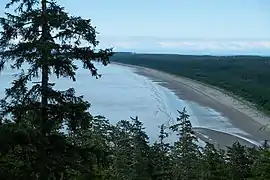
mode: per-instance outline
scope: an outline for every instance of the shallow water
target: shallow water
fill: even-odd
[[[141,121],[143,122],[151,141],[157,140],[158,134],[158,126],[164,123],[164,124],[168,125],[173,123],[178,115],[177,110],[182,110],[185,106],[190,118],[191,122],[194,127],[200,127],[213,129],[223,131],[234,134],[247,134],[244,132],[235,128],[230,124],[228,119],[212,109],[201,106],[193,102],[184,101],[178,98],[172,91],[145,77],[134,73],[134,69],[113,64],[105,67],[101,65],[97,65],[99,71],[103,76],[99,79],[92,78],[88,70],[80,69],[77,74],[77,81],[73,82],[68,79],[56,79],[55,77],[51,77],[51,82],[56,82],[56,88],[62,89],[66,89],[70,87],[74,87],[78,95],[84,95],[84,98],[89,101],[92,105],[90,110],[93,115],[102,115],[109,119],[113,124],[120,120],[128,120],[130,116],[133,117],[138,116]],[[16,71],[7,70],[0,74],[0,93],[2,96],[4,92],[4,88],[8,87],[10,82],[13,79],[12,75]],[[171,138],[175,138],[173,135]]]

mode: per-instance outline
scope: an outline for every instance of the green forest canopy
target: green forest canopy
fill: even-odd
[[[146,54],[124,53],[117,53],[110,59],[113,61],[147,67],[167,72],[173,74],[186,77],[225,89],[243,98],[256,105],[260,109],[267,113],[270,113],[270,57],[250,56],[207,56],[184,55],[162,54]]]

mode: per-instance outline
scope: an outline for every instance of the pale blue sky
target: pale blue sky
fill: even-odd
[[[229,52],[264,53],[270,50],[270,0],[165,0],[82,0],[58,0],[71,14],[91,18],[93,23],[97,28],[100,33],[101,46],[113,46],[116,50],[120,50],[163,52],[190,53],[199,51],[210,52]],[[1,5],[8,1],[6,0],[1,0]]]

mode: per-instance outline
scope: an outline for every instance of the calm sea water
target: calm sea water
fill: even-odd
[[[101,65],[97,64],[99,71],[103,76],[99,79],[93,78],[88,70],[81,69],[77,73],[77,81],[73,82],[68,79],[57,79],[52,76],[51,78],[51,82],[56,82],[56,88],[62,89],[66,89],[70,87],[74,87],[78,95],[83,95],[85,99],[89,101],[92,105],[90,110],[93,115],[102,115],[109,119],[113,124],[121,120],[128,120],[132,117],[138,116],[141,121],[142,121],[151,140],[156,140],[159,132],[158,127],[162,124],[168,125],[173,123],[178,115],[177,110],[182,110],[185,106],[189,115],[191,115],[190,119],[194,127],[203,127],[210,128],[231,133],[245,133],[238,129],[234,128],[225,117],[223,117],[217,112],[208,108],[200,106],[193,102],[184,101],[178,98],[173,92],[168,89],[163,87],[156,82],[152,81],[146,77],[134,73],[134,69],[113,64],[105,67]],[[5,87],[8,87],[16,71],[8,69],[0,74],[0,95],[3,96]]]

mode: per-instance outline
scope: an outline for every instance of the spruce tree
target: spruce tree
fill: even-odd
[[[132,123],[132,130],[131,128],[133,142],[132,142],[134,150],[133,154],[134,158],[134,167],[135,167],[134,171],[135,177],[132,179],[137,180],[146,180],[150,178],[149,171],[149,163],[150,163],[148,158],[149,156],[149,147],[148,142],[149,138],[145,131],[145,129],[141,121],[140,122],[137,116],[134,118],[131,117]]]
[[[246,179],[250,177],[251,177],[251,165],[252,165],[254,160],[250,159],[249,156],[248,152],[246,147],[242,145],[238,142],[235,143],[231,146],[233,147],[228,147],[227,156],[228,165],[229,171],[229,178],[232,179],[238,180],[242,179]]]
[[[139,180],[146,179],[150,179],[149,166],[149,152],[148,137],[144,131],[143,124],[139,121],[137,117],[135,118],[131,118],[132,122],[123,120],[117,123],[115,130],[114,128],[114,133],[112,133],[113,145],[113,167],[115,171],[115,175],[114,179],[121,180],[127,179],[130,180],[141,179]]]
[[[173,160],[172,175],[174,180],[183,179],[181,180],[197,179],[199,177],[201,172],[200,163],[201,154],[199,148],[197,144],[198,140],[193,131],[192,128],[191,122],[189,120],[189,116],[187,113],[185,108],[184,107],[183,111],[178,111],[179,113],[176,124],[170,127],[174,132],[176,132],[179,139],[174,144],[172,151]]]
[[[254,159],[254,163],[252,165],[252,170],[251,168],[252,174],[253,179],[260,180],[270,179],[270,150],[265,148],[261,148],[256,154],[258,155],[256,159]]]
[[[89,69],[93,76],[99,77],[96,69],[92,61],[101,61],[104,65],[108,64],[110,55],[112,54],[110,49],[96,51],[96,47],[99,43],[96,39],[96,32],[95,28],[91,26],[91,21],[77,17],[69,16],[67,12],[53,0],[12,0],[6,7],[8,8],[17,3],[19,4],[16,10],[16,15],[6,13],[6,17],[0,19],[3,30],[1,33],[0,45],[1,49],[1,63],[2,67],[8,61],[12,64],[11,67],[19,70],[23,68],[23,64],[27,64],[31,67],[27,71],[23,70],[20,73],[18,79],[14,80],[12,87],[6,91],[6,102],[2,101],[2,115],[11,114],[14,120],[18,121],[30,114],[29,112],[35,109],[35,113],[31,114],[31,118],[37,115],[34,119],[38,118],[37,126],[38,124],[45,135],[56,127],[59,128],[65,121],[73,131],[77,125],[84,126],[83,121],[75,120],[73,115],[75,114],[82,119],[88,119],[85,110],[89,107],[89,103],[83,101],[81,97],[74,96],[75,91],[71,88],[65,91],[58,91],[53,89],[54,84],[49,81],[49,75],[54,74],[58,77],[66,77],[76,81],[76,71],[78,67],[74,64],[75,60],[79,60],[83,62],[83,67]],[[34,78],[42,78],[40,82],[28,89],[26,83]],[[80,109],[74,112],[75,108]]]
[[[202,179],[209,180],[224,180],[228,179],[228,173],[225,158],[225,151],[223,150],[219,150],[215,149],[214,145],[209,143],[207,143],[205,147],[203,149],[203,153],[202,162],[203,168]]]
[[[132,125],[129,121],[123,120],[119,122],[118,122],[115,127],[112,134],[113,150],[113,161],[112,165],[114,172],[114,178],[112,179],[121,180],[131,180],[136,175],[136,171],[134,175],[134,171],[135,167],[134,158],[134,149],[133,140],[132,129]]]
[[[163,123],[159,128],[160,128],[159,141],[155,142],[150,148],[150,156],[151,166],[150,164],[152,171],[151,169],[152,179],[155,180],[164,180],[171,179],[171,175],[169,172],[171,164],[170,163],[170,155],[171,147],[169,143],[165,143],[165,141],[169,134],[166,131],[166,127]]]
[[[91,24],[91,20],[68,15],[64,8],[57,4],[55,0],[10,0],[6,8],[15,7],[15,13],[6,12],[4,17],[0,17],[0,23],[2,27],[0,42],[0,70],[4,70],[5,65],[11,64],[11,68],[18,70],[18,78],[13,81],[11,87],[6,90],[6,97],[0,102],[1,136],[6,134],[6,138],[1,138],[1,144],[6,143],[10,149],[6,149],[5,153],[1,153],[1,160],[8,162],[11,156],[22,156],[19,163],[11,164],[8,169],[13,168],[18,170],[18,165],[29,169],[16,177],[16,173],[8,172],[0,172],[4,175],[17,179],[28,177],[43,179],[57,178],[68,178],[79,174],[82,169],[86,172],[90,172],[88,168],[81,167],[78,163],[82,162],[81,158],[85,158],[90,149],[85,149],[79,152],[80,148],[69,142],[60,131],[65,124],[70,135],[80,134],[82,129],[89,129],[90,121],[93,119],[88,110],[90,106],[89,102],[83,100],[83,96],[77,97],[73,88],[61,91],[53,88],[55,83],[50,82],[50,76],[65,77],[75,81],[77,66],[74,61],[81,61],[83,68],[89,69],[91,76],[100,77],[93,63],[95,61],[101,62],[106,66],[109,62],[109,58],[112,54],[112,49],[98,50],[97,47],[99,42],[96,39],[96,30]],[[40,82],[33,82],[33,79],[40,79]],[[30,68],[24,69],[25,65]],[[18,140],[19,137],[26,138]],[[29,87],[29,83],[34,85]]]

